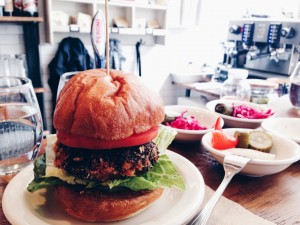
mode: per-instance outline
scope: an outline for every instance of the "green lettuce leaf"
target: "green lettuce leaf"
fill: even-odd
[[[157,144],[161,153],[164,153],[168,146],[171,144],[175,137],[177,133],[175,130],[170,127],[163,126],[159,126],[159,130],[158,134],[154,140],[152,141]]]
[[[45,155],[42,156],[36,159],[34,165],[34,180],[28,185],[27,189],[29,192],[33,192],[43,188],[46,188],[65,183],[77,185],[80,185],[86,188],[105,189],[113,190],[120,188],[129,188],[135,191],[142,190],[152,190],[158,188],[167,188],[174,187],[184,191],[185,185],[183,179],[178,172],[176,168],[167,155],[164,154],[160,156],[158,161],[147,173],[140,176],[129,178],[123,179],[109,180],[104,182],[79,179],[64,172],[63,170],[55,168],[49,177],[45,177],[46,165],[46,159]],[[169,129],[161,128],[159,130],[159,137],[155,140],[165,147],[165,149],[161,146],[160,151],[164,151],[167,147],[173,139],[167,136],[168,134],[175,137],[173,132],[172,134]],[[169,144],[165,144],[164,141],[168,143]]]
[[[62,185],[64,182],[58,178],[56,177],[45,177],[47,178],[39,179],[35,179],[29,183],[28,187],[27,185],[27,190],[30,192],[34,192],[40,189],[51,187],[58,185]]]
[[[46,166],[46,156],[44,153],[43,155],[37,158],[34,162],[34,167],[33,172],[34,170],[34,176],[36,180],[44,177],[45,176]]]

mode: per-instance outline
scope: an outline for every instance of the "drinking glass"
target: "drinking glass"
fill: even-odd
[[[21,170],[33,161],[38,154],[42,139],[43,129],[42,118],[36,96],[30,79],[17,77],[5,76],[0,78],[0,175],[12,175]]]
[[[223,99],[229,99],[246,101],[250,101],[251,93],[251,87],[247,81],[248,73],[248,71],[243,69],[229,69],[228,74],[228,78],[222,85],[220,97]]]
[[[60,93],[62,89],[65,85],[75,74],[80,73],[77,71],[73,71],[75,72],[67,72],[61,75],[59,82],[59,83],[57,91],[57,96],[56,96],[58,99],[59,93]]]
[[[1,55],[0,58],[0,74],[3,76],[8,76],[10,75],[9,66],[9,56],[3,55]]]
[[[300,109],[300,62],[298,62],[293,72],[290,77],[291,85],[290,83],[289,93],[289,97],[291,104],[295,107]]]

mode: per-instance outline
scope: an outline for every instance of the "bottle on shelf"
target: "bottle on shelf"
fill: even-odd
[[[14,0],[14,7],[13,16],[23,16],[23,11],[22,0]]]
[[[23,0],[22,2],[23,12],[23,16],[32,17],[38,17],[38,1],[36,0]]]
[[[4,16],[12,16],[14,7],[13,2],[13,0],[5,0],[4,12]]]

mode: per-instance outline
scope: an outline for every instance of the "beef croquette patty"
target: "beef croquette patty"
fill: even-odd
[[[69,147],[58,142],[57,143],[54,149],[55,153],[55,166],[64,170],[69,174],[81,179],[98,180],[103,181],[107,180],[124,178],[144,174],[158,161],[159,155],[158,147],[155,143],[151,142],[142,145],[130,147],[106,150],[92,150],[75,148]]]

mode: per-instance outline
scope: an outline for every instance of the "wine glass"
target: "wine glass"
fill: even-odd
[[[35,93],[30,79],[17,77],[5,76],[0,77],[0,176],[9,175],[14,175],[29,164],[37,157],[40,147],[43,134],[43,127],[41,114]]]
[[[58,87],[57,91],[57,95],[56,98],[58,98],[59,94],[65,85],[75,74],[79,73],[78,71],[75,71],[71,72],[67,72],[61,75],[60,78]]]
[[[289,97],[291,104],[295,107],[300,109],[300,62],[298,62],[293,72],[290,77],[291,85],[290,83],[289,93]]]

